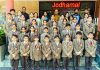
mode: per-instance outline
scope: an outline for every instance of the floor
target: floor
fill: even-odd
[[[6,68],[0,68],[0,70],[10,70],[12,69],[8,67]],[[85,70],[84,67],[80,67],[79,70]],[[92,67],[92,70],[99,70],[94,67]],[[69,67],[69,70],[75,70],[71,67]],[[42,68],[40,69],[38,70],[45,70]],[[21,70],[21,68],[18,69]],[[51,69],[50,69],[48,70],[53,70]],[[61,69],[59,70],[64,70],[62,69]],[[31,70],[31,69],[30,68],[30,70]]]
[[[5,60],[1,61],[0,62],[0,70],[11,70],[10,61],[8,56],[5,56]],[[92,64],[92,70],[100,70],[100,66],[99,68],[100,63],[99,65],[95,60],[94,60]],[[80,69],[78,70],[85,70],[85,66],[84,68],[85,64],[85,57],[82,57],[80,63]],[[69,67],[69,70],[73,70],[73,65],[72,67],[73,64],[71,60]],[[99,50],[98,54],[99,52],[100,54],[100,41],[97,45],[99,48],[98,47],[97,52]],[[19,70],[21,70],[21,65],[19,61]],[[42,66],[40,70],[44,70],[43,67],[44,66]],[[99,59],[96,60],[99,61],[100,61],[100,57]],[[59,70],[64,70],[62,68]],[[62,64],[62,63],[63,62],[59,63]],[[40,64],[44,65],[42,63]],[[30,68],[29,70],[31,70]],[[51,68],[50,70],[52,70]],[[99,54],[99,56],[100,56],[100,55]],[[62,66],[62,65],[61,64],[61,66]]]
[[[7,56],[5,57],[5,60],[1,62],[0,62],[0,70],[11,70],[10,61],[9,61],[9,57]],[[80,63],[80,67],[79,70],[86,70],[84,69],[85,67],[84,66],[85,65],[85,62],[84,62],[84,57],[81,58],[81,63]],[[98,67],[98,64],[94,60],[92,64],[93,64],[92,70],[100,70],[100,68]],[[70,64],[69,66],[71,66],[69,67],[69,70],[74,70],[72,65],[73,65],[72,62]],[[20,63],[19,63],[19,70],[21,70],[20,66],[21,67]],[[40,70],[44,70],[44,68],[42,66]],[[62,68],[60,70],[64,70]],[[49,70],[52,70],[52,69],[49,69]],[[30,68],[29,70],[31,70]],[[62,64],[62,63],[61,64]],[[62,66],[62,65],[61,65]]]

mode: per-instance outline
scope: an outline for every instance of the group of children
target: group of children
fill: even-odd
[[[51,19],[49,21],[45,20],[41,21],[41,23],[38,23],[38,17],[37,19],[35,18],[31,20],[31,23],[25,20],[25,16],[23,14],[21,15],[19,20],[17,23],[13,21],[10,20],[14,19],[10,16],[13,16],[9,13],[7,14],[8,19],[7,23],[5,25],[7,37],[9,42],[8,48],[9,56],[10,54],[11,65],[13,69],[14,70],[18,70],[18,66],[20,58],[21,58],[21,60],[22,70],[28,70],[29,64],[29,62],[27,61],[31,60],[31,66],[32,70],[36,70],[37,69],[39,70],[41,69],[40,66],[41,61],[43,61],[43,63],[44,69],[48,70],[49,69],[49,65],[52,64],[52,70],[59,70],[60,68],[60,64],[61,58],[63,61],[63,69],[68,70],[69,70],[68,68],[70,61],[71,58],[73,58],[73,65],[75,70],[78,70],[79,68],[81,56],[85,56],[85,62],[86,70],[90,70],[92,65],[92,61],[95,56],[96,50],[96,41],[94,40],[95,26],[92,22],[92,18],[91,16],[87,16],[87,14],[85,14],[85,18],[88,18],[86,19],[82,19],[80,23],[77,23],[77,18],[75,17],[71,17],[70,16],[70,20],[67,19],[62,15],[61,16],[58,22],[54,20],[55,16],[56,15],[51,15]],[[35,63],[36,65],[36,69],[35,68]],[[70,21],[71,19],[73,20],[71,21]],[[52,63],[51,61],[52,59]],[[32,14],[31,15],[32,17]]]

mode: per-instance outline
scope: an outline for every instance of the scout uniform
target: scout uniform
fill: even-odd
[[[48,22],[49,26],[52,27],[53,25],[54,20],[52,19],[51,18]]]
[[[16,31],[13,30],[9,32],[8,35],[9,42],[11,42],[11,39],[12,35],[17,35],[18,36],[19,35],[19,31],[16,30]]]
[[[31,28],[33,26],[35,28],[35,32],[39,34],[39,26],[36,25],[31,25]]]
[[[65,29],[66,25],[67,24],[63,24],[63,22],[59,24],[58,23],[60,33]]]
[[[29,38],[32,43],[33,41],[33,40],[35,37],[36,36],[40,37],[39,36],[37,32],[30,32],[29,34]]]
[[[18,70],[19,58],[19,46],[20,46],[18,42],[14,43],[15,42],[10,42],[8,46],[8,50],[11,62],[11,67],[12,65],[13,70]],[[14,56],[13,57],[13,55],[14,55]]]
[[[26,21],[21,21],[19,22],[18,23],[18,30],[20,31],[22,27],[26,27],[27,31],[29,27],[29,23]]]
[[[42,34],[45,27],[47,27],[49,31],[50,31],[48,26],[41,26],[39,30],[40,32],[38,33]]]
[[[44,43],[42,45],[42,51],[43,55],[44,65],[46,68],[47,70],[48,68],[48,67],[50,63],[49,63],[52,57],[51,56],[51,48],[52,46],[50,42],[48,44]],[[48,55],[48,56],[47,57],[47,55]]]
[[[73,40],[74,52],[74,63],[75,69],[79,69],[78,68],[80,62],[80,58],[83,54],[84,46],[84,42],[81,38],[79,42],[77,39],[75,39]]]
[[[61,32],[61,37],[63,41],[64,39],[66,34],[70,35],[72,38],[72,30],[68,30],[66,29]]]
[[[20,48],[21,60],[22,69],[24,70],[28,70],[28,61],[30,50],[30,43],[25,44],[24,42],[21,42]]]
[[[83,30],[83,26],[87,21],[88,20],[84,18],[80,20],[80,25],[82,30]]]
[[[51,41],[53,41],[55,36],[59,36],[60,39],[60,34],[58,33],[53,33],[49,36],[51,36]]]
[[[76,34],[77,32],[81,32],[82,34],[82,40],[83,38],[83,31],[79,30],[74,30],[72,34],[74,36],[71,38],[75,39],[76,38]]]
[[[19,36],[19,41],[22,42],[23,40],[24,35],[28,35],[29,37],[29,33],[20,33]]]
[[[50,36],[49,33],[42,33],[40,37],[40,41],[42,45],[44,43],[44,39],[47,34],[50,38]]]
[[[57,28],[58,32],[59,33],[60,33],[59,28],[58,26],[54,26],[50,28],[50,33],[53,33],[53,29],[56,28]]]
[[[37,68],[41,67],[40,66],[39,64],[42,58],[42,49],[41,51],[42,47],[41,49],[41,43],[38,42],[36,45],[34,41],[31,45],[30,50],[30,57],[32,61],[32,69],[34,70],[34,60],[36,64],[37,62]]]
[[[87,37],[90,32],[95,33],[95,24],[92,23],[90,24],[85,23],[83,26],[83,29],[84,39],[87,39]]]
[[[85,42],[85,62],[86,70],[90,70],[92,65],[92,61],[95,56],[96,52],[97,44],[96,46],[96,41],[92,39],[87,39]]]
[[[6,21],[5,26],[5,31],[6,35],[9,31],[11,31],[12,28],[10,27],[14,24],[12,24],[13,21],[11,19],[10,21]]]
[[[61,55],[60,57],[61,53],[61,47],[62,47],[61,43],[59,43],[53,42],[52,45],[52,49],[51,47],[52,52],[53,64],[53,69],[56,70],[56,65],[59,69],[60,63],[60,59]]]
[[[69,65],[70,58],[72,58],[73,45],[71,41],[65,42],[67,41],[63,41],[62,44],[62,54],[64,67],[66,70],[68,69],[68,65]]]

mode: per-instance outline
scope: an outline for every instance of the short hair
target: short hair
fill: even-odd
[[[38,12],[36,12],[32,13],[35,14],[36,13],[38,16]]]
[[[15,9],[10,9],[10,12],[13,11],[15,12]]]
[[[53,38],[56,39],[54,38],[59,38],[59,35],[57,35]]]
[[[84,17],[86,14],[89,16],[89,14],[87,13],[84,13]]]
[[[25,37],[29,38],[29,36],[28,35],[24,35],[24,39]]]
[[[70,24],[66,24],[66,27],[71,26]]]
[[[45,20],[47,22],[46,18],[44,21],[43,19],[43,23]]]
[[[11,13],[7,13],[7,15],[13,15]]]
[[[89,32],[88,35],[90,34],[94,35],[94,33],[93,32]]]
[[[17,24],[14,24],[11,26],[15,25],[17,28]]]
[[[83,34],[79,31],[75,34],[77,35],[81,35]]]
[[[77,17],[75,16],[73,16],[73,19],[77,19]]]
[[[47,27],[45,27],[44,30],[49,28]]]
[[[72,37],[68,34],[66,34],[65,37],[67,36]]]
[[[63,21],[66,20],[67,21],[66,17],[65,19],[64,17]]]
[[[79,25],[80,27],[80,24],[76,24],[77,27]]]
[[[27,28],[23,26],[22,28],[21,26],[21,31],[22,29],[23,28],[27,29]]]
[[[49,38],[49,36],[47,35],[43,38]]]
[[[31,19],[33,20],[31,21],[35,20],[36,23],[36,19]]]
[[[18,38],[18,35],[13,34],[12,37],[14,37]]]
[[[25,15],[24,14],[20,15],[25,17]]]
[[[88,18],[91,17],[93,19],[91,15],[89,15]]]
[[[22,9],[25,8],[26,9],[25,5],[24,7],[23,5]]]
[[[69,21],[71,16],[73,19],[73,15],[70,15],[68,18]]]
[[[53,30],[55,29],[58,30],[58,28],[56,27],[54,27]]]
[[[75,9],[74,10],[74,11],[78,10],[79,12],[79,9],[77,8]]]
[[[34,38],[39,38],[38,35],[35,35]]]
[[[35,29],[35,27],[33,26],[29,27],[31,28],[31,27]]]

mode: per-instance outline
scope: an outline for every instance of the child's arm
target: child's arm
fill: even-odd
[[[73,44],[71,42],[71,46],[70,44],[71,47],[70,50],[69,50],[67,55],[70,56],[68,55],[72,54],[73,48]]]
[[[13,48],[11,43],[9,43],[8,47],[8,51],[10,54],[14,54],[15,50],[14,52],[14,48]]]

